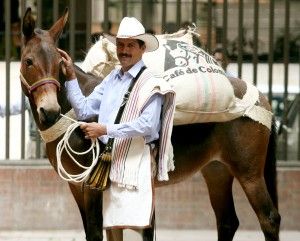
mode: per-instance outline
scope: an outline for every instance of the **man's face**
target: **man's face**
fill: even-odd
[[[145,51],[145,45],[144,45],[140,47],[138,40],[134,39],[127,39],[117,38],[116,43],[117,51],[117,55],[121,65],[124,72],[129,70],[132,66],[142,59],[142,56]]]
[[[222,66],[223,69],[226,70],[228,63],[226,59],[224,58],[223,53],[219,52],[216,52],[214,55],[215,60],[218,62],[220,66]]]
[[[214,55],[215,60],[221,65],[219,66],[223,66],[223,54],[219,52],[216,52]]]

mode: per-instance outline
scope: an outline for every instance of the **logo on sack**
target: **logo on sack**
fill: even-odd
[[[168,81],[173,78],[187,74],[194,74],[201,73],[199,74],[210,73],[215,73],[225,75],[225,73],[221,67],[218,64],[216,60],[202,49],[184,42],[173,40],[167,40],[166,44],[163,44],[163,47],[166,49],[164,71],[168,74],[163,77]],[[173,69],[176,68],[176,69],[172,71],[168,71]]]
[[[166,50],[165,65],[165,71],[172,68],[177,67],[183,67],[187,66],[191,64],[201,64],[201,62],[205,61],[205,63],[213,65],[219,66],[217,62],[213,57],[208,54],[203,50],[197,47],[184,42],[173,40],[167,40],[167,43],[163,45]]]

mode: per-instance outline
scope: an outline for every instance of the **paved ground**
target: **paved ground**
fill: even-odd
[[[83,232],[76,230],[69,230],[65,231],[0,231],[0,241],[67,241],[85,241]],[[156,237],[156,241],[217,241],[217,236],[215,231],[205,230],[198,231],[194,230],[157,230]],[[238,231],[233,241],[264,241],[263,235],[259,232],[253,231]],[[300,231],[282,231],[280,235],[280,241],[300,241]],[[125,237],[124,241],[136,241],[141,240],[138,234],[130,230],[125,232]]]

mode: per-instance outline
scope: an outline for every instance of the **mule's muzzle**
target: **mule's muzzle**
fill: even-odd
[[[50,126],[54,124],[58,119],[60,115],[60,108],[56,109],[48,109],[41,107],[38,112],[39,112],[39,118],[41,123],[47,126]]]

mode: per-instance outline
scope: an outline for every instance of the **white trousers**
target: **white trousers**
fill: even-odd
[[[150,146],[145,144],[145,146],[138,175],[138,189],[136,190],[128,189],[124,187],[120,187],[117,183],[112,182],[110,187],[105,191],[103,193],[103,228],[140,228],[149,227],[151,223],[151,220],[154,208],[154,201],[153,188],[151,174],[151,163]]]

